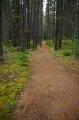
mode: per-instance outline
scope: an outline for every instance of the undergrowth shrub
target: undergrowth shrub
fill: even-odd
[[[47,43],[46,41],[46,45],[49,45],[48,41]]]
[[[72,46],[73,44],[71,40],[63,40],[62,43],[62,48],[65,49],[72,49]]]
[[[12,112],[12,111],[15,107],[15,102],[11,101],[13,102],[11,102],[7,105],[8,109],[8,112]]]
[[[13,45],[13,41],[11,40],[7,41],[9,42],[4,41],[4,45],[6,45],[8,47],[12,47]]]
[[[15,52],[17,51],[17,47],[13,47],[12,45],[8,46],[8,45],[3,43],[3,52],[5,53],[12,52],[10,53]]]
[[[49,47],[53,47],[53,43],[49,43],[49,45],[48,43]]]
[[[30,43],[30,48],[33,48],[33,40],[31,40]]]
[[[24,66],[28,65],[29,59],[28,55],[27,57],[28,52],[22,52],[18,53],[18,56],[16,58],[16,60],[21,64],[19,65]]]
[[[76,56],[79,56],[79,39],[74,39],[73,44],[73,51]]]
[[[48,41],[46,41],[46,44],[50,47],[54,47],[54,40],[50,40],[50,42]]]
[[[64,50],[63,53],[64,56],[70,56],[71,52],[68,50]]]

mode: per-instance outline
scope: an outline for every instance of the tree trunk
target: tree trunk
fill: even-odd
[[[22,35],[23,33],[22,42],[22,48],[23,50],[26,46],[26,0],[23,0],[23,31]]]
[[[3,51],[2,38],[2,0],[0,2],[0,61],[4,60],[3,59]]]
[[[33,23],[34,21],[33,26],[33,31],[34,29],[33,36],[33,49],[34,51],[35,45],[36,33],[36,0],[34,0],[34,19]]]
[[[30,3],[29,2],[31,1],[27,0],[27,49],[31,48],[30,47]]]
[[[59,14],[60,6],[60,2],[61,1],[57,0],[56,13],[56,35],[55,39],[56,37],[55,44],[55,50],[58,50],[58,39],[59,35],[58,37],[59,33]]]
[[[16,3],[16,7],[17,5],[16,10],[16,14],[17,18],[16,23],[17,27],[16,25],[16,40],[17,46],[20,46],[21,45],[19,39],[20,41],[19,29],[20,29],[19,25],[20,26],[19,18],[20,14],[20,6],[19,2],[21,1],[17,0]]]
[[[61,6],[60,15],[60,25],[59,38],[59,49],[61,49],[62,45],[62,35],[63,23],[63,0],[61,0],[61,1],[60,5],[61,3],[60,8]]]

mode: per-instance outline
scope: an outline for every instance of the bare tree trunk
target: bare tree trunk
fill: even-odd
[[[55,44],[55,50],[58,50],[58,39],[59,35],[58,37],[59,31],[59,14],[60,6],[60,2],[61,1],[57,0],[56,13],[56,35],[55,39],[56,37]]]
[[[20,24],[19,26],[20,22],[19,23],[20,10],[20,6],[19,2],[21,1],[17,0],[16,3],[17,8],[15,8],[16,10],[16,14],[17,18],[16,23],[18,26],[16,26],[16,40],[17,46],[18,46],[22,45],[20,43],[20,37],[19,32],[20,26],[19,28]]]
[[[43,0],[40,0],[39,11],[39,41],[40,47],[42,44],[42,32],[43,20]]]
[[[0,2],[0,61],[3,60],[3,51],[2,38],[2,0]]]
[[[36,7],[37,5],[36,17],[36,34],[35,32],[36,36],[35,43],[35,48],[37,49],[38,37],[38,28],[39,16],[39,0],[37,0]]]
[[[77,37],[79,40],[79,1],[77,1],[78,8],[76,9],[78,9],[77,12],[77,27],[76,25],[77,33]]]
[[[26,48],[26,0],[23,0],[23,31],[22,35],[23,33],[22,42],[22,50],[25,46]]]
[[[31,48],[30,47],[30,2],[31,1],[27,0],[27,49]]]
[[[60,18],[61,16],[60,21],[60,25],[59,38],[59,49],[61,49],[62,43],[62,35],[63,23],[63,0],[61,0],[60,5],[61,3],[60,8],[61,6],[60,13]]]
[[[34,0],[34,19],[33,23],[34,21],[33,26],[33,31],[34,29],[33,36],[33,49],[34,51],[35,45],[36,33],[36,0]]]

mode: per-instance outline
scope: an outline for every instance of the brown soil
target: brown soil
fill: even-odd
[[[31,76],[30,81],[23,92],[21,94],[18,101],[17,102],[17,107],[13,112],[11,118],[13,120],[79,120],[79,76],[74,73],[72,73],[63,66],[62,66],[57,62],[54,60],[53,59],[49,52],[48,46],[43,41],[43,46],[33,54],[32,58],[32,62],[30,68],[31,72]]]

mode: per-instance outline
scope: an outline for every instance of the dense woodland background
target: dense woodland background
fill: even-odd
[[[62,42],[63,40],[67,40],[72,41],[72,50],[77,56],[79,53],[79,1],[77,0],[47,0],[46,11],[44,15],[43,12],[43,5],[44,1],[42,0],[1,0],[0,3],[0,58],[2,61],[3,57],[3,45],[5,44],[10,47],[11,44],[13,47],[17,47],[17,51],[21,51],[25,49],[30,49],[30,44],[32,41],[33,46],[32,46],[34,51],[35,47],[36,49],[38,44],[42,45],[42,39],[47,40],[50,42],[51,39],[54,44],[55,48],[55,50],[61,49],[62,47]]]
[[[0,64],[0,115],[0,120],[9,120],[10,114],[16,106],[16,104],[17,98],[19,94],[24,88],[26,84],[29,80],[30,75],[29,68],[32,51],[28,50],[30,49],[34,50],[42,46],[42,40],[46,40],[46,44],[50,45],[49,46],[50,51],[53,57],[61,63],[67,66],[72,70],[74,69],[77,74],[79,75],[79,0],[0,0]],[[45,6],[44,6],[46,2],[46,11],[44,10]]]
[[[2,43],[9,45],[13,45],[15,47],[20,47],[16,50],[18,51],[20,48],[20,50],[29,49],[30,47],[30,41],[34,42],[33,43],[33,51],[35,47],[36,48],[37,48],[37,44],[40,44],[41,46],[42,38],[42,34],[43,18],[43,0],[1,0],[0,3],[0,56],[3,56],[3,48]]]
[[[62,40],[68,40],[72,41],[73,45],[72,43],[72,48],[75,53],[75,54],[79,54],[79,1],[77,0],[47,0],[46,13],[46,15],[44,17],[44,39],[48,39],[50,43],[50,39],[53,39],[53,41],[55,45],[55,50],[61,49],[62,47]]]

